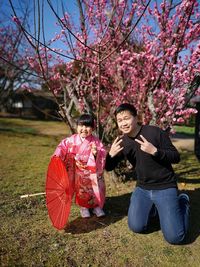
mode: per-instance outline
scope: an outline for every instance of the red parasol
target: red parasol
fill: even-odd
[[[46,179],[46,202],[49,216],[51,220],[54,227],[60,230],[64,228],[67,222],[69,216],[73,194],[73,190],[74,189],[70,188],[70,184],[67,173],[66,168],[64,164],[60,158],[53,156],[49,164]]]

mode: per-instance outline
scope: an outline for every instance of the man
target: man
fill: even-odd
[[[143,232],[147,229],[150,210],[154,204],[159,216],[161,229],[166,240],[172,244],[179,244],[184,240],[188,229],[189,219],[189,198],[185,193],[178,196],[178,192],[176,178],[171,164],[180,162],[180,156],[177,150],[173,145],[167,133],[155,126],[145,125],[139,125],[137,119],[137,111],[133,105],[125,103],[118,106],[115,112],[116,121],[119,129],[123,135],[122,139],[118,137],[114,140],[106,159],[106,171],[112,171],[122,159],[127,159],[135,168],[137,179],[136,187],[131,197],[128,215],[128,224],[130,229],[134,232],[139,233]]]

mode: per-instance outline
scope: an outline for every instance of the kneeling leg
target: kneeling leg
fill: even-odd
[[[147,228],[147,227],[149,216],[150,211],[153,204],[151,200],[148,196],[148,195],[143,192],[145,191],[140,188],[136,187],[135,191],[132,194],[129,207],[128,214],[128,225],[129,227],[133,232],[140,233],[144,232]]]

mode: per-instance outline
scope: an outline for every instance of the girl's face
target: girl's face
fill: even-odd
[[[135,132],[137,125],[137,118],[133,116],[130,112],[125,110],[117,114],[116,117],[117,123],[120,131],[124,134],[126,134],[130,136]]]
[[[92,134],[93,128],[91,126],[79,125],[77,127],[77,132],[80,136],[81,138],[85,138]]]

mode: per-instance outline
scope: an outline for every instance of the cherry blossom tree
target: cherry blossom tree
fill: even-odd
[[[14,19],[35,51],[35,55],[28,58],[31,68],[42,77],[57,100],[58,95],[63,94],[63,100],[60,104],[60,114],[70,127],[74,131],[74,111],[81,112],[85,111],[93,113],[97,119],[97,129],[101,137],[109,138],[113,130],[113,112],[116,106],[122,102],[129,102],[134,104],[138,110],[141,122],[155,124],[165,129],[177,123],[182,123],[195,113],[195,109],[188,106],[189,99],[196,94],[200,94],[199,84],[196,82],[200,72],[200,44],[199,40],[200,34],[200,8],[197,0],[165,0],[161,1],[141,0],[130,1],[126,0],[76,0],[76,16],[68,11],[63,1],[58,1],[62,10],[62,14],[60,14],[50,0],[44,1],[34,1],[35,9],[34,34],[27,31],[19,21],[17,13],[11,0],[9,0],[13,10]],[[55,17],[57,32],[51,40],[46,40],[44,22],[45,18],[44,7],[45,3]],[[59,42],[60,47],[56,48]]]

